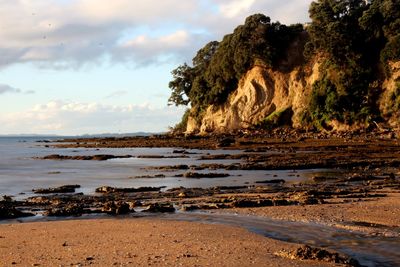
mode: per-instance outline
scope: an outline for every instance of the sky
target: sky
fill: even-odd
[[[147,0],[0,0],[0,134],[48,134],[71,135],[106,133],[162,132],[179,122],[186,107],[167,106],[170,90],[167,83],[172,79],[171,71],[185,62],[189,63],[198,50],[210,41],[219,40],[227,33],[231,33],[236,26],[243,23],[246,17],[255,13],[262,13],[284,24],[309,22],[307,9],[312,0],[165,0],[161,1]]]

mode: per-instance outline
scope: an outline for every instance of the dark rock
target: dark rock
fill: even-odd
[[[176,154],[181,154],[188,155],[193,154],[191,155],[197,154],[199,153],[194,152],[190,152],[186,150],[173,150],[173,152],[171,153]]]
[[[229,190],[236,190],[247,189],[250,187],[246,186],[215,186],[217,187],[213,187],[212,190],[216,190],[217,191],[222,190],[220,191]]]
[[[158,159],[165,158],[165,156],[161,155],[138,155],[137,158],[150,159]]]
[[[235,207],[239,208],[252,207],[258,207],[273,206],[273,201],[268,199],[256,200],[243,199],[239,200],[235,200],[232,202],[232,206]]]
[[[263,184],[284,184],[286,181],[282,179],[273,179],[271,180],[257,181],[254,183]]]
[[[153,169],[169,171],[178,170],[188,170],[190,166],[182,164],[180,165],[164,166],[156,167],[152,167]]]
[[[230,176],[229,174],[223,173],[200,173],[192,172],[188,172],[184,174],[183,177],[188,178],[221,178]]]
[[[84,211],[83,209],[83,205],[73,203],[75,204],[68,204],[64,206],[61,206],[48,209],[44,214],[44,215],[49,216],[80,216],[82,215]]]
[[[325,203],[324,200],[321,196],[317,196],[314,194],[312,193],[315,191],[308,191],[310,192],[304,191],[306,192],[298,192],[294,193],[291,197],[295,201],[300,203],[301,204],[306,205],[323,204]]]
[[[39,143],[49,143],[52,141],[48,140],[39,140],[35,142]]]
[[[235,143],[235,139],[234,138],[226,137],[228,138],[224,138],[219,141],[217,145],[219,147],[228,147],[232,144]]]
[[[157,174],[155,175],[147,175],[137,176],[133,177],[136,179],[145,178],[163,178],[167,177],[163,174]]]
[[[299,203],[295,201],[292,201],[284,199],[274,199],[273,201],[273,205],[276,206],[285,206],[297,204]]]
[[[348,266],[360,267],[361,266],[358,261],[347,256],[341,255],[339,253],[335,252],[331,252],[324,249],[316,248],[307,245],[300,247],[295,251],[291,253],[294,258],[304,260],[314,260],[321,261],[330,262],[338,264],[344,264]]]
[[[175,209],[172,204],[165,204],[153,203],[155,204],[150,204],[146,209],[141,212],[145,212],[162,213],[171,212],[175,212]]]
[[[185,205],[181,207],[181,210],[184,211],[192,211],[201,209],[202,208],[198,205]]]
[[[162,159],[167,158],[165,159],[178,158],[189,158],[189,156],[185,155],[173,155],[169,156],[159,155],[141,155],[137,156],[137,158],[146,159]]]
[[[62,186],[53,188],[41,189],[33,189],[32,191],[37,194],[42,194],[59,193],[74,193],[76,188],[80,188],[80,185],[64,185]]]
[[[173,152],[171,153],[176,154],[183,154],[188,152],[185,150],[173,150]]]
[[[299,201],[301,202],[299,203],[306,205],[310,205],[323,204],[325,203],[323,199],[319,198],[311,197],[305,197]]]
[[[133,156],[129,155],[125,155],[119,156],[103,154],[87,156],[69,156],[56,154],[52,154],[38,159],[51,160],[86,160],[103,161],[111,159],[120,158],[130,158]]]
[[[103,186],[96,189],[95,192],[100,193],[128,193],[147,192],[158,192],[163,188],[165,188],[165,186],[157,187],[149,187],[129,188],[118,188],[107,186]]]
[[[199,158],[199,160],[222,160],[236,158],[240,158],[239,156],[241,155],[236,156],[236,155],[223,154],[219,154],[217,155],[204,155]]]
[[[2,197],[2,201],[7,202],[12,202],[13,201],[12,197],[7,195],[3,195]]]
[[[121,201],[110,201],[105,203],[102,209],[102,212],[104,212],[108,214],[115,215],[126,214],[133,211],[134,210],[130,210],[130,206],[128,203]]]
[[[23,217],[27,217],[34,216],[34,214],[30,213],[23,212],[19,210],[18,210],[14,207],[7,204],[4,204],[0,203],[0,219],[11,219]]]
[[[190,205],[185,205],[181,207],[181,210],[184,211],[204,210],[212,210],[226,208],[232,207],[224,204],[212,203],[205,203],[201,204],[197,204],[199,205],[194,204]]]

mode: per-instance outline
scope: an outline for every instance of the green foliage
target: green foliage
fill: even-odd
[[[382,51],[381,56],[382,61],[385,62],[386,62],[390,60],[396,61],[394,60],[400,60],[400,34],[390,38]]]
[[[313,88],[312,94],[310,102],[310,113],[312,121],[316,122],[318,126],[324,127],[325,123],[330,120],[335,119],[341,121],[343,120],[341,107],[342,109],[341,100],[338,94],[336,86],[328,79],[324,79],[318,81],[314,83]]]
[[[169,84],[170,89],[171,87],[172,92],[170,97],[168,101],[169,105],[174,104],[177,106],[180,105],[186,105],[190,102],[186,97],[190,92],[192,85],[193,75],[194,77],[193,69],[186,64],[180,66],[172,71],[173,79]]]
[[[179,105],[191,103],[192,107],[200,107],[199,110],[211,104],[220,104],[225,102],[230,93],[237,88],[238,82],[247,71],[257,62],[261,62],[271,67],[276,67],[285,56],[286,51],[291,42],[303,31],[302,25],[298,25],[286,26],[279,23],[271,23],[270,18],[261,14],[256,14],[247,18],[244,24],[237,27],[232,34],[226,35],[221,42],[214,41],[209,43],[197,52],[197,54],[193,59],[193,68],[185,64],[172,71],[174,80],[170,82],[170,87],[172,91],[170,102]]]
[[[173,127],[173,131],[178,133],[182,133],[186,131],[188,120],[188,119],[190,115],[190,109],[187,109],[184,114],[180,122]]]
[[[376,93],[368,82],[367,73],[361,73],[353,69],[349,69],[341,73],[341,74],[336,84],[325,75],[324,79],[319,80],[314,83],[309,108],[309,113],[302,117],[305,121],[313,123],[318,128],[328,128],[328,122],[334,120],[351,125],[356,122],[364,122],[368,123],[374,120],[380,120],[380,113],[376,101]]]
[[[368,7],[368,9],[359,20],[363,30],[367,32],[368,36],[368,40],[375,40],[374,44],[375,51],[380,52],[380,56],[383,63],[385,63],[389,60],[400,60],[400,35],[399,31],[400,27],[400,2],[396,0],[374,0]]]
[[[194,56],[192,67],[185,64],[172,71],[173,79],[169,85],[172,92],[168,103],[178,105],[192,105],[192,117],[200,121],[205,109],[212,104],[218,105],[224,103],[231,92],[237,88],[239,81],[247,71],[257,63],[272,68],[284,69],[282,64],[287,58],[288,50],[293,42],[306,39],[307,43],[301,46],[307,58],[311,58],[321,54],[325,60],[321,68],[324,72],[320,80],[316,81],[313,87],[309,110],[302,117],[303,121],[321,127],[328,127],[329,121],[334,120],[349,124],[357,122],[366,122],[380,118],[377,97],[383,81],[390,73],[382,71],[390,60],[400,60],[400,0],[316,0],[310,4],[309,14],[312,21],[305,31],[302,25],[285,26],[277,22],[271,22],[270,18],[262,14],[256,14],[247,18],[244,24],[237,27],[234,32],[225,36],[220,42],[214,41],[207,44]],[[280,125],[281,111],[274,113],[263,121],[263,125]],[[393,109],[397,111],[400,106],[400,89],[393,95]]]
[[[320,0],[315,2],[312,2],[309,11],[310,17],[312,20],[311,26],[306,29],[310,33],[312,47],[318,51],[323,53],[340,65],[345,64],[349,57],[353,58],[357,57],[362,47],[363,40],[358,21],[366,7],[365,1],[361,0],[344,0],[340,1],[328,0]]]
[[[395,89],[390,96],[388,106],[388,114],[397,113],[400,111],[400,81],[396,81],[396,87]]]
[[[293,111],[291,107],[282,110],[276,111],[272,113],[259,123],[258,127],[266,129],[271,129],[277,127],[286,126],[290,126],[292,125],[292,121]]]
[[[310,117],[321,126],[333,119],[349,124],[362,121],[366,122],[380,118],[380,113],[376,99],[378,94],[376,83],[381,79],[380,64],[381,59],[385,62],[390,59],[399,59],[400,43],[396,37],[399,30],[392,26],[396,23],[399,12],[388,12],[389,8],[396,10],[398,4],[390,0],[375,0],[368,2],[361,0],[346,0],[342,1],[320,0],[310,4],[310,15],[312,23],[308,30],[310,34],[310,43],[306,45],[312,49],[314,53],[322,53],[327,59],[325,76],[314,84],[313,93],[310,109]]]

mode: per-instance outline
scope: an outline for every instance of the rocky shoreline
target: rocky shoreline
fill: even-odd
[[[224,178],[229,179],[229,170],[292,170],[294,176],[298,170],[311,169],[341,169],[340,175],[315,175],[310,181],[289,183],[284,179],[276,178],[259,180],[253,185],[217,186],[206,188],[193,188],[135,187],[119,188],[106,185],[98,187],[92,194],[75,193],[81,185],[66,185],[58,187],[32,189],[35,195],[22,200],[15,200],[10,196],[4,196],[0,203],[0,220],[16,219],[39,214],[50,217],[78,217],[84,215],[92,215],[105,214],[114,216],[145,212],[156,213],[167,213],[201,211],[248,214],[311,222],[318,220],[323,223],[335,224],[383,236],[389,233],[400,237],[400,222],[394,218],[400,208],[400,179],[399,175],[400,159],[400,143],[391,132],[376,134],[350,134],[325,138],[319,134],[301,133],[290,135],[284,131],[272,134],[258,133],[228,136],[190,136],[186,137],[164,136],[64,140],[45,145],[66,148],[84,147],[88,148],[119,147],[174,147],[173,158],[184,157],[193,153],[187,149],[201,149],[205,152],[198,156],[197,165],[171,165],[146,167],[151,171],[157,171],[157,174],[137,176],[132,178],[165,178],[172,171],[181,171],[173,176],[187,179]],[[98,155],[72,156],[53,154],[35,160],[105,160],[117,158],[129,158],[133,155],[118,156],[102,154]],[[389,198],[392,204],[385,214],[387,223],[380,221],[377,216],[367,219],[361,215],[367,211],[377,213],[385,204]],[[338,216],[349,207],[354,207],[355,216],[345,218]],[[165,155],[144,155],[135,157],[162,159]],[[223,149],[224,153],[218,154],[206,152],[215,148]],[[327,208],[331,214],[332,222],[322,215]],[[223,160],[237,160],[240,162],[226,164]],[[286,255],[292,256],[297,254],[293,252]],[[313,213],[303,212],[311,209]],[[306,248],[307,253],[314,250]],[[361,205],[367,210],[360,210]],[[230,153],[232,149],[237,153]]]
[[[159,174],[138,176],[132,178],[164,178],[169,171],[178,170],[184,172],[173,176],[190,179],[215,178],[229,177],[229,173],[214,172],[214,170],[292,170],[295,176],[296,170],[317,168],[340,169],[345,171],[344,175],[328,177],[315,175],[310,182],[288,183],[283,179],[258,180],[255,185],[229,186],[206,188],[171,188],[166,190],[161,187],[117,188],[105,185],[98,188],[90,196],[74,192],[80,185],[66,185],[55,188],[32,189],[36,196],[16,201],[5,195],[0,203],[0,220],[41,213],[51,216],[77,216],[96,213],[119,214],[150,209],[157,204],[157,211],[172,210],[207,210],[275,206],[322,205],[333,201],[343,203],[383,198],[389,193],[400,192],[399,168],[400,164],[400,141],[394,138],[394,132],[372,133],[350,133],[324,138],[323,134],[297,132],[293,130],[282,129],[268,134],[259,132],[229,136],[190,136],[186,137],[165,135],[145,137],[140,137],[61,140],[51,144],[55,147],[140,147],[151,145],[157,147],[174,147],[173,157],[179,157],[192,153],[186,150],[190,148],[210,149],[222,146],[226,154],[205,154],[200,156],[196,165],[172,165],[148,167],[149,170],[157,170]],[[118,156],[102,154],[89,156],[69,156],[55,154],[36,159],[38,160],[103,160],[133,157],[129,155]],[[223,164],[226,159],[240,160],[240,163]],[[139,157],[164,158],[165,155],[144,155]],[[240,153],[229,153],[231,149],[240,150]],[[202,163],[205,159],[216,163]]]

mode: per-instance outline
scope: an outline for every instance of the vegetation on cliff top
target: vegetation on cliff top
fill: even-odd
[[[309,111],[305,118],[320,127],[326,127],[326,123],[334,119],[350,125],[357,122],[367,122],[381,119],[377,101],[383,79],[389,75],[387,65],[388,61],[400,60],[400,2],[391,0],[375,0],[367,2],[362,0],[350,0],[342,1],[320,0],[311,4],[309,12],[313,23],[307,28],[310,38],[305,51],[309,55],[322,54],[325,59],[324,72],[322,78],[314,83]]]
[[[303,25],[284,26],[278,22],[271,23],[270,18],[260,14],[256,14],[247,18],[244,25],[238,26],[233,33],[225,36],[221,42],[213,41],[207,44],[197,52],[197,54],[193,59],[193,67],[185,64],[172,71],[173,79],[168,86],[172,89],[172,93],[169,102],[178,105],[186,105],[191,103],[192,107],[200,109],[212,104],[220,104],[224,103],[230,93],[237,88],[238,82],[246,72],[258,61],[270,67],[275,67],[284,56],[288,46],[297,35],[303,31]]]
[[[287,50],[294,41],[306,38],[302,52],[306,56],[301,65],[318,55],[324,57],[323,74],[320,80],[315,82],[308,111],[303,115],[304,121],[319,127],[327,127],[326,123],[334,119],[347,124],[379,120],[380,116],[376,101],[382,82],[389,73],[388,62],[400,60],[400,2],[396,0],[374,0],[370,1],[358,0],[319,0],[311,3],[309,13],[312,21],[305,30],[301,24],[287,26],[276,22],[271,22],[270,18],[261,14],[256,14],[247,18],[244,24],[237,27],[232,34],[226,35],[221,42],[213,41],[204,46],[193,59],[192,66],[184,64],[172,71],[173,79],[169,85],[172,91],[169,103],[177,105],[192,105],[192,116],[201,118],[202,111],[211,104],[218,105],[224,103],[231,92],[237,88],[239,81],[252,66],[259,64],[275,69],[280,69],[282,63],[287,57]],[[398,109],[400,105],[393,104]]]

